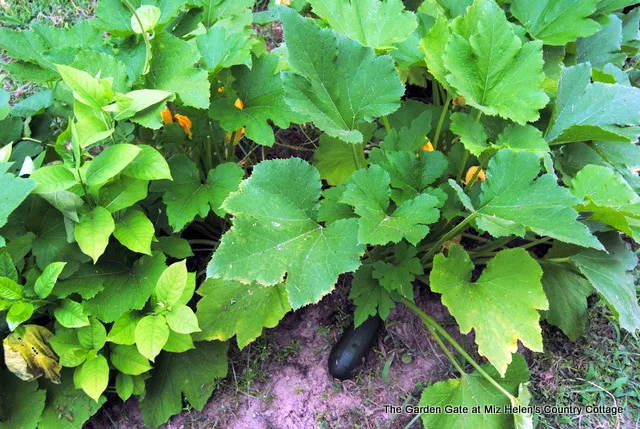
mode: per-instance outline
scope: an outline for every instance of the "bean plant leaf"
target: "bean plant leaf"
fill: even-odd
[[[628,249],[617,233],[610,233],[604,239],[608,253],[589,249],[584,250],[570,258],[577,268],[589,281],[600,295],[604,298],[608,305],[619,320],[622,327],[632,333],[640,329],[640,309],[635,288],[633,274],[629,271],[636,267],[637,261],[633,252]]]
[[[66,264],[65,262],[54,262],[56,263],[49,264],[38,278],[35,283],[34,288],[35,293],[41,298],[46,298],[51,292],[64,268]]]
[[[591,284],[583,277],[555,263],[548,262],[543,264],[543,271],[542,284],[549,303],[549,310],[544,313],[547,322],[560,328],[570,340],[575,341],[584,331],[588,313],[587,298],[593,291]]]
[[[200,54],[195,46],[166,32],[158,32],[152,42],[154,53],[151,62],[151,68],[152,72],[147,75],[147,83],[152,88],[173,91],[178,95],[184,105],[196,108],[205,109],[209,107],[210,87],[207,71],[199,69],[193,65],[200,59]]]
[[[522,124],[537,120],[539,116],[538,110],[547,104],[548,98],[540,87],[544,79],[542,49],[542,41],[523,42],[516,34],[501,8],[493,0],[476,0],[463,17],[456,18],[451,26],[452,34],[446,46],[443,59],[449,73],[445,78],[465,99],[466,103],[480,110],[487,115],[498,115]]]
[[[144,317],[137,323],[134,334],[137,348],[140,354],[153,362],[167,341],[169,336],[169,327],[164,317],[159,315],[150,315]]]
[[[361,143],[363,139],[362,133],[356,129],[356,125],[363,122],[371,122],[374,117],[390,114],[399,107],[400,97],[405,93],[390,56],[376,56],[371,48],[364,47],[357,42],[327,29],[321,29],[312,21],[303,17],[289,8],[281,8],[280,11],[289,58],[289,63],[295,74],[288,72],[283,73],[286,102],[296,111],[312,119],[315,125],[330,136],[339,138],[350,143]]]
[[[74,234],[77,242],[83,252],[92,258],[95,264],[104,252],[109,242],[109,238],[115,229],[115,225],[111,213],[103,207],[98,206],[80,218],[80,222],[76,225]]]
[[[250,139],[260,144],[270,146],[275,142],[273,130],[267,121],[271,121],[280,128],[288,128],[291,122],[302,122],[303,118],[288,106],[284,98],[284,91],[281,76],[275,73],[278,65],[278,56],[271,54],[264,54],[253,62],[252,68],[244,67],[238,67],[231,70],[235,81],[231,85],[244,105],[242,109],[234,106],[235,98],[223,98],[212,101],[210,109],[210,116],[220,121],[220,125],[227,131],[235,131],[245,127],[245,135]]]
[[[139,210],[129,210],[126,214],[122,216],[117,220],[113,234],[116,239],[123,245],[132,251],[149,255],[151,254],[151,244],[155,231],[153,224],[143,212]]]
[[[111,362],[116,369],[124,374],[133,375],[140,375],[152,369],[147,358],[140,354],[137,348],[131,345],[114,345],[111,351],[110,358]]]
[[[148,145],[137,145],[136,147],[141,150],[133,160],[122,170],[122,174],[134,178],[144,180],[156,180],[167,179],[171,180],[172,178],[169,166],[167,162],[160,152],[154,148]]]
[[[435,196],[427,194],[421,194],[405,202],[392,212],[389,208],[391,192],[391,180],[389,175],[381,166],[373,165],[367,169],[359,170],[350,178],[340,202],[353,206],[356,214],[360,216],[358,223],[358,239],[359,243],[377,244],[396,243],[404,238],[414,245],[427,235],[429,231],[428,225],[437,221],[440,215],[438,208],[439,202]]]
[[[444,408],[446,406],[460,407],[465,406],[470,410],[474,407],[479,407],[480,413],[457,414],[453,413],[426,413],[422,415],[423,424],[428,428],[446,428],[463,427],[503,429],[514,427],[514,419],[517,415],[500,411],[506,406],[513,405],[505,394],[499,390],[478,372],[475,371],[458,379],[452,379],[435,383],[423,391],[419,405]],[[482,369],[504,389],[518,399],[519,386],[528,381],[530,374],[525,359],[517,353],[503,377],[490,365],[483,365]],[[485,406],[495,406],[496,413],[484,413]],[[523,429],[527,426],[520,426]]]
[[[391,49],[393,45],[406,39],[417,27],[417,22],[414,14],[405,10],[402,0],[353,0],[349,1],[333,0],[310,0],[314,13],[322,18],[335,30],[359,42],[363,45],[378,50]]]
[[[114,213],[132,206],[136,203],[143,200],[147,197],[148,187],[148,181],[127,177],[121,177],[119,179],[100,188],[98,201],[100,205],[108,210],[109,212]]]
[[[605,166],[593,165],[588,165],[579,171],[571,182],[571,192],[584,202],[577,207],[578,211],[591,213],[591,220],[607,224],[632,237],[636,241],[640,240],[640,197],[621,176]]]
[[[548,309],[548,302],[541,284],[542,270],[536,261],[523,249],[510,249],[501,251],[491,260],[476,282],[470,282],[474,266],[467,252],[460,245],[452,244],[449,248],[449,256],[436,255],[430,277],[430,286],[432,291],[442,294],[442,300],[458,323],[462,333],[466,334],[474,329],[479,354],[486,357],[503,377],[516,349],[518,340],[531,350],[542,352],[542,340],[538,310]]]
[[[202,333],[196,335],[196,339],[209,341],[214,340],[226,341],[235,335],[239,349],[242,349],[261,335],[264,328],[274,328],[291,309],[285,286],[281,284],[267,287],[254,283],[248,285],[235,281],[229,281],[217,279],[208,279],[197,292],[203,297],[198,303],[197,314]]]
[[[199,343],[197,348],[180,354],[164,353],[157,359],[152,377],[147,380],[146,393],[144,397],[140,402],[144,423],[152,428],[156,428],[167,421],[173,415],[179,413],[183,410],[183,396],[193,408],[199,411],[203,409],[215,387],[214,380],[227,375],[227,355],[228,343],[224,342],[213,341]]]
[[[578,141],[593,140],[622,141],[635,141],[640,134],[638,108],[640,104],[640,89],[623,85],[611,84],[606,84],[598,82],[590,83],[591,69],[590,64],[579,64],[562,70],[556,102],[552,117],[552,125],[549,132],[545,137],[547,141],[556,144]]]
[[[222,206],[234,216],[233,227],[224,235],[207,271],[208,277],[237,280],[248,284],[255,281],[264,285],[275,285],[284,282],[292,308],[296,309],[317,301],[332,290],[339,275],[357,269],[364,247],[356,241],[358,225],[355,219],[338,220],[325,227],[317,223],[317,205],[321,190],[321,183],[318,171],[307,163],[297,158],[282,160],[265,161],[256,166],[251,177],[242,182],[239,191],[231,194]]]
[[[511,11],[514,16],[526,29],[533,38],[542,40],[545,44],[561,46],[574,41],[578,38],[590,36],[600,29],[600,25],[595,21],[589,18],[594,12],[596,8],[596,0],[588,0],[577,2],[570,0],[553,1],[549,0],[530,2],[523,0],[514,0],[511,5]]]
[[[222,203],[227,196],[238,187],[244,173],[242,169],[233,163],[222,164],[209,171],[206,181],[202,183],[199,171],[195,163],[185,155],[177,155],[169,160],[173,181],[164,181],[152,184],[152,191],[164,191],[163,200],[167,207],[167,214],[171,227],[176,231],[180,231],[197,216],[206,217],[211,210],[224,217],[225,212],[222,208]]]
[[[95,186],[103,184],[118,174],[134,160],[141,151],[137,146],[129,144],[117,144],[106,149],[91,161],[86,173],[86,184],[89,186]]]
[[[576,220],[578,214],[572,207],[580,202],[567,189],[559,186],[552,174],[545,174],[539,177],[540,169],[540,161],[537,155],[527,152],[516,153],[507,149],[502,149],[490,160],[486,174],[487,180],[480,185],[482,189],[476,211],[478,217],[476,222],[478,226],[495,237],[514,235],[523,237],[526,231],[532,231],[539,235],[552,237],[565,242],[602,250],[602,245],[589,231],[585,225]]]
[[[108,363],[105,357],[99,354],[91,359],[87,359],[81,366],[77,368],[74,374],[74,382],[77,387],[82,389],[86,394],[97,402],[99,401],[101,395],[107,387],[109,376],[109,368]]]

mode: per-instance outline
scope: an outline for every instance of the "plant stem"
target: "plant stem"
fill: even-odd
[[[136,11],[133,7],[129,0],[122,0],[122,1],[136,19],[141,29],[146,48],[145,58],[145,62],[142,75],[146,75],[150,70],[150,63],[152,55],[151,46],[149,36],[145,30],[141,20]]]
[[[364,166],[363,166],[357,149],[356,146],[361,146],[354,144],[350,144],[352,152],[353,159],[356,166],[356,170],[360,170],[361,169],[366,167]]]
[[[452,229],[446,234],[434,245],[431,248],[422,259],[421,262],[424,263],[432,259],[433,257],[439,250],[444,243],[458,235],[458,233],[462,232],[467,226],[478,214],[474,212],[465,218],[462,222]]]
[[[437,125],[436,130],[434,137],[434,141],[432,143],[434,150],[437,150],[438,145],[441,132],[448,108],[451,102],[451,96],[447,93],[447,97],[442,107],[442,111]]]
[[[489,375],[481,367],[464,349],[458,342],[449,335],[449,333],[436,322],[413,303],[402,296],[399,300],[420,317],[425,325],[430,326],[451,344],[453,348],[475,368],[477,372],[481,375],[502,393],[509,398],[512,403],[513,404],[517,403],[516,399]]]
[[[386,115],[384,116],[382,116],[382,118],[383,124],[387,133],[388,133],[392,130],[391,129],[390,123]]]
[[[463,233],[462,236],[468,238],[485,243],[489,243],[492,241],[490,240],[473,234],[467,233]]]

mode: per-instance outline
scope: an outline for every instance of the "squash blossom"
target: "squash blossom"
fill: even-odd
[[[175,114],[174,117],[178,123],[182,127],[189,138],[190,139],[192,139],[193,134],[191,129],[192,127],[192,123],[190,119],[186,116],[179,114]]]
[[[3,340],[4,358],[7,368],[19,378],[25,381],[30,381],[38,378],[43,375],[54,383],[59,384],[61,367],[59,363],[59,358],[51,348],[48,340],[54,336],[48,329],[38,325],[24,325],[19,327],[12,333]]]
[[[161,113],[162,120],[164,124],[168,124],[173,123],[173,120],[171,110],[167,106]]]
[[[457,96],[452,100],[452,104],[454,105],[465,106],[466,104],[465,98],[461,96]]]
[[[476,174],[476,172],[479,168],[479,171],[476,176],[477,180],[484,181],[486,180],[485,171],[478,166],[471,166],[468,170],[465,176],[465,183],[469,183],[473,178]]]
[[[422,151],[434,152],[434,148],[431,142],[425,137],[426,142],[421,148]]]
[[[234,145],[239,143],[239,142],[242,138],[245,132],[245,127],[243,127],[239,130],[237,130],[234,138],[233,143]],[[234,103],[234,106],[239,109],[242,110],[244,109],[244,102],[239,98],[237,98]],[[228,142],[230,141],[233,134],[233,132],[228,132],[226,135],[226,141]]]

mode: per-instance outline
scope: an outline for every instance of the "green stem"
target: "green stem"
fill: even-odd
[[[391,130],[390,122],[389,121],[387,117],[388,116],[382,116],[382,118],[383,124],[387,133],[389,133]]]
[[[122,1],[136,19],[142,31],[143,38],[145,42],[146,48],[145,58],[145,62],[142,75],[148,74],[150,67],[150,63],[152,54],[150,41],[149,36],[145,30],[144,32],[144,27],[141,20],[136,11],[128,0],[122,0]]]
[[[422,259],[422,263],[424,263],[431,260],[436,253],[437,253],[444,243],[453,238],[463,231],[473,219],[477,216],[476,211],[465,218],[462,222],[452,229],[446,234],[434,245],[431,248]]]
[[[442,350],[452,364],[460,374],[462,376],[466,375],[466,373],[460,365],[458,361],[449,350],[444,343],[440,337],[440,336],[433,326],[426,324],[427,327]]]
[[[447,97],[442,107],[442,111],[437,125],[436,130],[434,137],[434,141],[432,142],[434,150],[438,150],[437,149],[441,132],[447,112],[448,112],[448,108],[451,102],[451,96],[447,94]]]
[[[359,170],[366,167],[363,166],[357,149],[356,146],[361,146],[354,144],[350,144],[352,152],[353,159],[356,166],[356,169]]]
[[[477,372],[481,375],[509,399],[513,404],[517,403],[516,399],[489,375],[481,367],[464,349],[458,342],[449,335],[449,333],[436,322],[413,303],[406,298],[402,297],[400,300],[404,304],[421,318],[424,324],[431,327],[451,344],[452,347],[475,368]]]
[[[571,258],[567,257],[563,257],[565,258],[553,258],[545,259],[546,262],[553,262],[560,263],[571,262]]]
[[[490,243],[491,241],[491,240],[472,234],[468,233],[465,233],[461,234],[463,237],[468,238],[485,243]]]
[[[484,245],[472,250],[473,256],[477,257],[483,255],[501,247],[513,240],[513,237],[507,237],[492,241]]]

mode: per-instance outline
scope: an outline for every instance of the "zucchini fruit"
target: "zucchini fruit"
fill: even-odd
[[[329,356],[329,371],[332,377],[342,380],[351,379],[361,366],[366,356],[373,345],[376,338],[381,319],[377,315],[368,319],[358,327],[349,329],[333,348]]]

